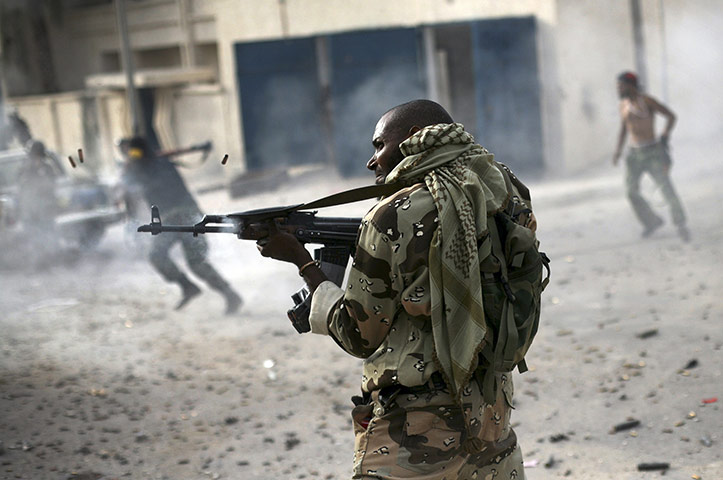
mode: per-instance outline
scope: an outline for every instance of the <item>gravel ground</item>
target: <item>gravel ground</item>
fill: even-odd
[[[114,226],[97,249],[56,262],[39,271],[20,268],[12,250],[5,248],[0,287],[0,479],[343,479],[349,476],[353,444],[348,399],[358,391],[360,361],[347,356],[328,338],[295,334],[284,314],[300,281],[293,267],[259,257],[252,242],[240,242],[229,235],[210,236],[212,261],[241,292],[246,302],[238,316],[224,317],[222,297],[207,291],[181,312],[173,311],[179,290],[163,283],[143,258],[143,243]],[[721,330],[723,278],[721,160],[715,148],[704,151],[687,146],[675,155],[698,161],[693,167],[675,164],[674,179],[691,219],[692,242],[683,244],[669,224],[644,241],[624,196],[621,171],[607,168],[570,178],[531,183],[542,247],[552,259],[553,279],[545,295],[541,330],[527,358],[532,372],[515,376],[517,395],[513,419],[528,465],[527,478],[641,479],[658,477],[661,472],[637,472],[639,462],[669,462],[668,478],[723,479],[723,334]],[[204,194],[198,198],[206,211],[219,213],[300,202],[369,182],[365,179],[341,179],[320,169],[294,173],[284,188],[247,198],[229,199],[223,190]],[[372,202],[326,210],[325,215],[361,216]],[[658,210],[665,210],[660,194],[647,182],[644,188]],[[641,422],[633,428],[611,433],[614,426],[632,420]]]

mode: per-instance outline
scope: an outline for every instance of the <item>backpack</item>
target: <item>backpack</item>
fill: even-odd
[[[527,371],[525,357],[538,329],[540,316],[541,294],[549,282],[549,259],[546,254],[538,250],[539,244],[534,231],[526,227],[532,212],[529,190],[506,166],[495,162],[505,179],[510,199],[503,209],[488,217],[488,233],[478,243],[485,320],[488,326],[487,341],[479,355],[478,366],[475,373],[486,404],[495,404],[497,393],[495,373],[513,371],[516,366],[520,373]],[[543,269],[547,270],[547,276],[543,279]]]

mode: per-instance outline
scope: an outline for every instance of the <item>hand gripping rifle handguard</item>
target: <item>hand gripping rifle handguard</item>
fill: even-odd
[[[155,206],[151,206],[151,223],[138,227],[138,232],[148,232],[154,235],[166,232],[178,232],[191,233],[195,236],[208,233],[231,233],[244,240],[259,240],[268,236],[273,222],[277,229],[286,231],[293,235],[303,244],[309,243],[324,245],[314,250],[314,258],[320,262],[320,268],[331,281],[341,287],[349,258],[354,254],[358,229],[362,218],[328,217],[316,217],[316,211],[299,211],[300,205],[282,207],[274,207],[224,215],[205,215],[201,221],[193,225],[164,225],[161,220],[159,209]],[[310,331],[309,317],[311,305],[311,296],[305,286],[291,296],[295,304],[287,313],[295,329],[301,334]]]

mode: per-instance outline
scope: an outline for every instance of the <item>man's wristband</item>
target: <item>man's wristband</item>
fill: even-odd
[[[299,268],[299,275],[303,277],[303,273],[305,269],[313,265],[315,265],[318,267],[320,263],[318,260],[313,260],[303,265]]]

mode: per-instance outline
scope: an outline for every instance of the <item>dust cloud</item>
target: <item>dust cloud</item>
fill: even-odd
[[[268,478],[348,478],[353,444],[349,397],[358,393],[360,362],[345,355],[328,338],[295,334],[284,314],[301,282],[295,267],[259,257],[254,244],[226,235],[209,235],[210,259],[241,293],[245,303],[239,316],[223,317],[223,298],[208,290],[181,311],[172,311],[181,290],[162,281],[147,261],[149,237],[134,232],[150,212],[128,223],[112,225],[94,248],[74,248],[71,261],[59,260],[54,246],[46,263],[29,267],[27,254],[2,244],[0,271],[0,411],[0,477],[89,479]],[[591,153],[574,175],[551,175],[528,182],[540,228],[541,249],[552,257],[552,282],[545,293],[540,332],[527,358],[532,371],[516,376],[516,409],[511,417],[526,459],[528,477],[542,480],[570,476],[589,479],[638,478],[637,465],[642,462],[669,462],[671,475],[711,479],[723,477],[721,388],[723,384],[722,275],[720,159],[721,101],[720,30],[708,27],[722,15],[715,2],[675,2],[666,12],[669,104],[679,117],[672,139],[675,159],[672,175],[689,217],[692,240],[688,245],[678,239],[658,191],[648,182],[643,189],[667,223],[654,237],[644,240],[624,194],[621,172]],[[371,175],[346,177],[318,165],[259,195],[232,200],[224,190],[196,195],[205,213],[224,213],[302,202],[374,181]],[[632,66],[620,61],[599,84],[565,86],[570,97],[581,91],[581,118],[592,118],[600,126],[595,143],[580,135],[592,151],[612,150],[617,123],[614,77]],[[391,106],[366,100],[377,91],[391,88],[403,97],[405,85],[388,78],[376,78],[356,91],[340,109],[371,120],[358,145],[368,145],[377,116]],[[321,212],[331,216],[362,216],[374,202],[369,201]],[[291,135],[286,146],[293,149],[294,132],[275,132],[271,123],[263,131],[280,136]],[[662,97],[652,64],[650,94]],[[192,190],[207,184],[208,178],[191,178]],[[633,429],[617,431],[614,426],[638,420]],[[28,247],[32,242],[22,235],[12,241]],[[174,260],[185,268],[180,250],[172,251]],[[523,142],[510,131],[509,141]]]

